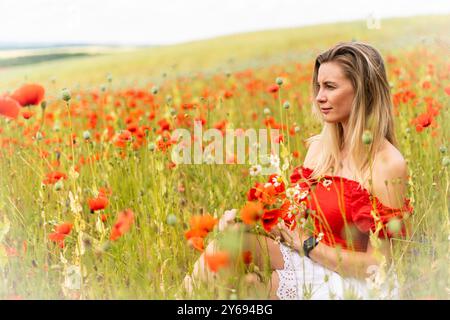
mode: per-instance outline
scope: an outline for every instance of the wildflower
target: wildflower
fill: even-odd
[[[322,183],[322,185],[326,188],[327,188],[331,185],[332,181],[331,179],[324,179]]]
[[[9,97],[0,97],[0,115],[13,119],[16,119],[19,113],[20,109],[20,104],[15,100]]]
[[[276,155],[271,154],[269,157],[269,161],[271,166],[275,167],[279,167],[280,162],[280,158]]]
[[[263,213],[263,204],[259,202],[247,202],[245,206],[241,209],[240,214],[242,220],[245,224],[250,225],[254,224],[257,220],[258,221]]]
[[[113,227],[111,231],[110,240],[111,240],[115,241],[125,233],[129,231],[130,228],[134,222],[134,214],[131,209],[127,209],[127,210],[120,212],[118,216],[117,220]]]
[[[53,172],[51,172],[46,175],[46,179],[44,179],[42,183],[46,185],[50,184],[54,184],[61,179],[67,179],[67,175],[61,172],[55,171]]]
[[[274,209],[265,211],[261,218],[264,229],[268,232],[270,232],[273,227],[278,224],[279,220],[282,216],[282,210],[280,209]]]
[[[242,253],[242,257],[245,264],[248,265],[252,262],[252,255],[251,251],[243,251]]]
[[[204,238],[202,237],[193,237],[188,240],[189,245],[196,249],[197,250],[201,252],[205,251],[204,250]]]
[[[316,239],[317,241],[321,241],[323,238],[324,234],[321,232],[320,232],[317,237]]]
[[[279,87],[276,83],[275,85],[271,85],[266,88],[266,91],[270,93],[277,93],[279,89]]]
[[[93,213],[96,211],[104,209],[108,206],[109,200],[108,202],[108,198],[103,195],[99,195],[97,198],[89,199],[88,202],[91,213]]]
[[[69,235],[73,227],[73,224],[71,223],[66,222],[59,225],[55,227],[55,232],[49,234],[48,237],[50,241],[56,242],[59,246],[60,248],[64,248],[64,240],[67,235]]]
[[[43,99],[45,92],[44,88],[40,85],[36,84],[25,84],[15,91],[10,97],[16,100],[22,107],[26,106],[35,105],[39,104]]]
[[[250,168],[249,172],[251,176],[256,176],[260,174],[262,170],[262,169],[261,165],[255,165]]]
[[[217,252],[210,254],[205,254],[204,258],[205,258],[206,263],[211,271],[215,273],[216,272],[217,272],[221,269],[228,266],[229,264],[230,259],[229,257],[229,253],[225,251],[217,251]]]
[[[212,231],[214,227],[217,223],[219,221],[209,214],[204,214],[206,215],[196,215],[192,216],[190,220],[190,224],[191,230],[202,230],[208,232]]]
[[[288,199],[292,199],[297,196],[299,195],[299,190],[295,188],[288,188],[286,191],[286,196]]]

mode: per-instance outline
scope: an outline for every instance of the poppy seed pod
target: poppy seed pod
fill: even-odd
[[[89,140],[91,137],[91,135],[89,131],[84,131],[83,133],[83,137],[85,140]]]
[[[175,225],[177,222],[178,221],[176,216],[173,214],[169,214],[167,217],[167,224],[170,225]]]
[[[66,102],[70,101],[71,97],[70,91],[66,88],[64,88],[63,90],[62,88],[61,96],[62,100],[66,101]]]
[[[367,145],[371,144],[373,141],[373,137],[370,131],[366,130],[363,132],[362,139],[363,143]]]
[[[446,156],[442,159],[442,164],[445,168],[446,167],[450,165],[450,157]]]

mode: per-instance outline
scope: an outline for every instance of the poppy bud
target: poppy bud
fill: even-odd
[[[362,140],[364,144],[368,145],[372,143],[373,141],[373,137],[370,131],[366,130],[365,130],[362,136]]]
[[[89,131],[84,131],[83,133],[83,137],[85,140],[89,140],[91,137],[91,135]]]
[[[57,181],[54,186],[55,191],[59,191],[62,190],[63,186],[63,182],[61,178],[60,180]]]
[[[70,91],[66,88],[64,88],[63,90],[62,88],[61,96],[62,100],[66,101],[66,102],[70,101],[71,97]]]
[[[153,143],[149,143],[148,148],[149,151],[154,151],[155,149],[155,144]]]
[[[36,140],[40,141],[41,139],[42,141],[43,137],[42,133],[38,131],[37,133],[36,131],[36,137],[35,135]]]
[[[450,162],[450,157],[446,156],[442,159],[442,165],[445,167],[449,166]]]
[[[107,75],[107,81],[111,83],[112,81],[112,76],[109,72]]]
[[[277,77],[276,79],[276,83],[279,87],[280,86],[283,84],[283,79],[281,77]]]
[[[155,95],[158,93],[159,89],[157,86],[154,86],[151,90],[152,94]]]
[[[41,102],[41,109],[44,111],[46,108],[47,104],[45,100]]]
[[[290,104],[287,100],[286,103],[285,101],[283,105],[284,109],[286,109],[286,110],[290,108]]]
[[[170,225],[175,225],[177,222],[177,217],[173,214],[169,214],[167,217],[167,224]]]
[[[441,145],[439,149],[442,154],[445,154],[447,152],[447,148],[443,145]]]

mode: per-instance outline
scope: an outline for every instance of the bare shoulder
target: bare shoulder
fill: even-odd
[[[304,161],[303,165],[306,167],[310,168],[314,168],[316,164],[318,156],[319,156],[321,148],[320,147],[320,135],[316,135],[311,137],[306,140],[308,150],[307,151]]]
[[[406,186],[408,178],[408,172],[406,160],[398,149],[385,139],[382,148],[376,153],[373,170],[373,194],[378,197],[382,203],[392,207],[400,207],[403,203],[406,191]]]

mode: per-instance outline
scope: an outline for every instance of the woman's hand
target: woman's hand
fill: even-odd
[[[279,238],[281,242],[286,244],[300,253],[303,253],[303,242],[309,237],[304,233],[306,231],[297,226],[292,230],[289,229],[284,222],[280,222],[274,227],[272,229],[270,233],[272,235],[276,238]]]
[[[227,228],[232,226],[236,224],[236,219],[235,221],[237,210],[238,209],[233,209],[225,211],[221,218],[219,219],[218,226],[219,231],[223,231]]]

